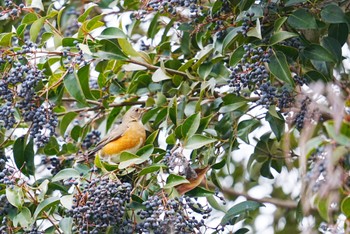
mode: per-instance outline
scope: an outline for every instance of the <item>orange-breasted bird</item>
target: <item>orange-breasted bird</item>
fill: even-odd
[[[96,146],[93,150],[88,153],[88,157],[92,156],[99,151],[99,155],[101,160],[110,163],[114,164],[120,162],[120,153],[125,152],[136,153],[137,150],[144,145],[146,138],[146,133],[145,128],[141,121],[142,116],[145,111],[149,109],[146,108],[136,107],[131,107],[125,114],[122,119],[122,123],[114,129],[101,140]]]

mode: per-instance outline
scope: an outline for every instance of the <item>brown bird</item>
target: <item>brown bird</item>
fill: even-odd
[[[99,151],[100,160],[113,164],[120,162],[120,153],[125,152],[136,153],[137,150],[144,145],[146,138],[146,133],[145,128],[141,121],[142,116],[144,112],[148,110],[147,108],[135,107],[131,107],[125,114],[122,119],[122,123],[114,129],[101,140],[96,146],[93,150],[88,153],[88,158],[92,156]]]

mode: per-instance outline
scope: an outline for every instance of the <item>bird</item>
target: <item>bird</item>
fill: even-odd
[[[134,153],[144,145],[146,138],[146,131],[141,119],[143,115],[149,108],[131,107],[125,114],[122,119],[121,124],[114,129],[108,134],[99,142],[97,144],[95,148],[89,152],[88,151],[87,157],[90,158],[99,152],[99,156],[101,160],[110,164],[116,164],[120,162],[120,157],[121,153],[125,152]]]

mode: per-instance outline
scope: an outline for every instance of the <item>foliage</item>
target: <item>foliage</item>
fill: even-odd
[[[350,118],[349,63],[348,50],[350,23],[349,1],[317,1],[295,0],[268,1],[234,0],[201,1],[197,0],[102,1],[42,1],[38,0],[16,1],[4,0],[0,8],[0,146],[1,152],[0,167],[0,209],[1,233],[232,233],[259,232],[253,221],[269,209],[266,204],[276,207],[272,214],[274,221],[269,227],[277,233],[318,230],[322,233],[344,233],[349,227]],[[124,152],[118,165],[110,165],[99,158],[87,159],[86,155],[118,121],[128,108],[135,105],[150,107],[142,119],[148,131],[145,145],[135,154]],[[308,220],[313,224],[309,226],[300,225]],[[264,191],[267,185],[272,192]],[[296,182],[288,185],[287,180]]]

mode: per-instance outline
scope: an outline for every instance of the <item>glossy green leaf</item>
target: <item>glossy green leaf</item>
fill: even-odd
[[[330,52],[335,59],[337,63],[341,62],[342,60],[342,50],[341,46],[336,39],[335,39],[331,37],[324,37],[323,39],[322,37],[321,45],[329,52]]]
[[[107,39],[113,39],[122,38],[126,38],[126,36],[123,31],[118,28],[114,27],[108,27],[104,29],[98,37],[98,38]]]
[[[274,133],[278,141],[280,141],[284,133],[285,126],[285,122],[283,116],[278,112],[276,110],[274,106],[271,106],[266,114],[265,118],[266,120],[269,124],[273,133]]]
[[[330,120],[323,123],[324,127],[325,127],[329,137],[339,144],[345,146],[350,147],[350,124],[344,122],[339,130],[339,132],[337,132],[334,125],[334,121],[332,121]]]
[[[75,169],[71,168],[66,168],[62,170],[61,170],[52,178],[52,182],[54,182],[71,178],[78,178],[80,177],[80,173]]]
[[[322,20],[328,23],[334,23],[332,24],[342,23],[346,23],[347,21],[346,17],[344,13],[340,7],[334,4],[327,4],[322,10],[320,15],[321,15]]]
[[[269,41],[269,44],[272,45],[276,44],[289,38],[295,37],[299,35],[298,34],[286,31],[279,31],[272,35]]]
[[[67,112],[69,113],[65,114],[60,122],[60,133],[63,137],[64,136],[67,129],[67,128],[70,124],[75,118],[78,114],[75,112]]]
[[[212,143],[216,141],[217,140],[206,136],[200,135],[196,135],[196,134],[192,136],[185,142],[184,147],[187,149],[198,149],[208,144]]]
[[[244,53],[245,55],[245,51],[243,47],[244,46],[241,46],[237,48],[232,54],[230,58],[230,62],[229,63],[231,67],[233,67],[237,65],[243,57]]]
[[[312,45],[306,47],[303,52],[304,56],[312,60],[330,62],[336,62],[336,60],[335,58],[330,52],[320,45],[316,44],[312,44]]]
[[[59,197],[53,196],[55,197],[50,197],[41,202],[37,207],[34,213],[33,218],[35,219],[42,213],[48,211],[51,207],[55,206],[59,203],[60,199]]]
[[[289,69],[289,64],[288,66],[287,60],[285,56],[282,52],[277,51],[271,56],[269,66],[271,73],[279,80],[288,84],[293,85],[294,85],[294,82],[291,76],[291,73]]]
[[[86,101],[86,99],[84,93],[80,84],[79,78],[75,72],[71,73],[69,73],[64,77],[64,81],[63,82],[68,93],[73,97],[80,103],[86,106],[88,105]]]
[[[22,24],[30,24],[36,21],[38,18],[37,14],[33,13],[28,13],[30,14],[26,14],[24,17],[23,15]]]
[[[224,53],[228,48],[234,41],[236,37],[237,36],[239,31],[242,30],[241,27],[236,27],[234,28],[230,31],[229,32],[224,39],[222,45],[222,49]]]
[[[289,16],[287,21],[289,25],[296,29],[317,29],[318,26],[317,25],[316,20],[313,15],[304,9],[299,9],[295,11]]]
[[[344,198],[341,203],[341,210],[344,215],[348,218],[350,217],[350,196],[348,196]]]
[[[30,40],[34,42],[36,42],[36,40],[42,27],[43,27],[45,20],[45,19],[46,18],[42,17],[38,19],[34,22],[33,23],[30,29]]]
[[[140,176],[155,172],[159,171],[162,167],[163,168],[167,166],[163,164],[153,164],[153,165],[146,167],[141,170],[138,175]]]
[[[221,221],[221,224],[224,225],[228,223],[229,221],[237,216],[243,215],[250,211],[253,211],[264,205],[261,203],[254,201],[246,201],[239,203],[230,208],[224,216]]]
[[[250,133],[254,131],[254,130],[260,126],[260,121],[259,121],[255,119],[247,119],[249,120],[244,120],[239,123],[237,127],[237,136],[241,139],[248,144],[249,144],[249,139],[248,137]]]
[[[152,38],[153,39],[159,30],[158,20],[159,18],[159,13],[156,13],[153,17],[150,24],[147,32],[147,36],[148,38]]]
[[[80,68],[77,72],[77,76],[83,92],[85,98],[93,100],[95,99],[91,92],[90,87],[90,77],[91,79],[90,70],[90,64],[89,64]]]
[[[59,227],[60,227],[64,234],[72,234],[73,220],[74,219],[70,217],[66,217],[62,219],[61,219],[59,223]]]
[[[26,175],[34,175],[35,171],[34,156],[35,156],[34,151],[34,146],[33,139],[30,139],[27,145],[25,146],[24,151],[25,169],[22,170],[22,174],[23,173]]]
[[[88,9],[84,10],[86,11],[78,17],[78,22],[83,23],[89,15],[91,11],[92,11],[95,6],[96,5],[90,5]]]
[[[189,183],[189,181],[183,177],[178,175],[172,174],[170,174],[167,178],[166,183],[164,187],[164,189],[167,189],[172,188],[178,185],[186,183]]]
[[[206,189],[202,187],[199,186],[187,192],[186,193],[187,196],[194,197],[209,197],[213,195],[214,193],[215,192]]]
[[[7,187],[6,190],[6,197],[8,202],[12,205],[20,209],[21,208],[22,208],[24,201],[24,197],[23,192],[21,188],[16,186],[17,187],[10,188],[12,187]]]
[[[184,122],[181,127],[181,135],[186,139],[187,139],[194,135],[198,129],[198,128],[200,124],[200,113],[196,113],[187,118]]]
[[[282,17],[280,18],[279,18],[275,21],[274,26],[274,32],[277,32],[281,29],[282,25],[286,22],[288,18],[286,17]]]
[[[22,168],[24,165],[25,161],[25,157],[24,152],[26,143],[25,141],[25,137],[23,136],[19,137],[18,137],[14,143],[13,148],[13,155],[15,163],[17,167],[18,168]]]
[[[336,39],[341,46],[345,45],[344,44],[347,40],[349,32],[349,29],[347,25],[348,24],[342,23],[338,24],[330,24],[328,30],[328,36]]]

